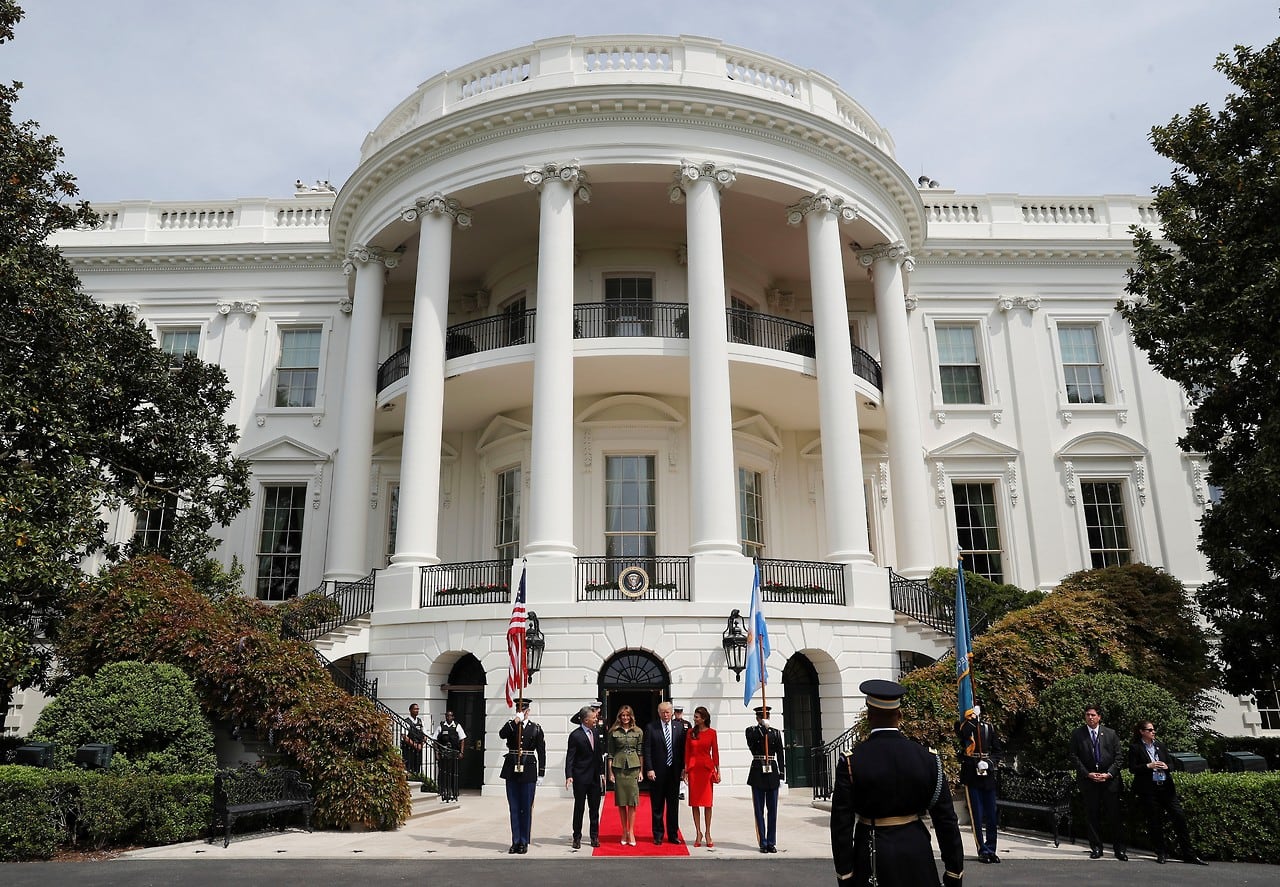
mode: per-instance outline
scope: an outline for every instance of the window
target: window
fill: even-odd
[[[985,404],[981,367],[977,349],[975,327],[968,325],[939,325],[935,327],[937,339],[939,370],[943,404]]]
[[[171,366],[180,366],[186,355],[198,355],[200,335],[200,330],[196,327],[184,327],[162,330],[160,345],[162,351],[169,355]]]
[[[615,574],[628,564],[647,560],[649,572],[653,575],[652,560],[656,554],[656,498],[655,457],[651,455],[606,456],[605,485],[605,553],[609,559],[618,559],[620,563],[610,566],[611,573]]]
[[[764,503],[762,474],[743,468],[738,468],[738,498],[739,504],[740,538],[743,554],[751,558],[764,557]]]
[[[1280,730],[1280,682],[1273,678],[1269,686],[1255,693],[1255,699],[1261,722],[1261,728],[1271,730]]]
[[[736,296],[730,296],[730,307],[729,340],[734,343],[755,344],[755,311],[753,305],[743,299]]]
[[[390,487],[388,498],[388,523],[386,557],[387,562],[389,565],[395,552],[398,526],[398,513],[400,486],[397,482]]]
[[[653,277],[605,277],[604,289],[608,335],[614,337],[652,336]]]
[[[178,500],[175,494],[165,494],[163,505],[144,511],[138,515],[133,543],[135,550],[149,550],[163,552],[168,552],[170,535],[177,515]]]
[[[505,306],[502,311],[504,322],[506,345],[518,345],[527,343],[527,308],[525,296],[520,296]]]
[[[317,327],[282,329],[280,339],[280,352],[277,368],[274,406],[279,407],[315,407],[320,358],[321,329]]]
[[[1130,564],[1132,551],[1125,516],[1122,485],[1119,481],[1081,481],[1081,493],[1092,568]]]
[[[298,596],[301,567],[301,549],[307,487],[303,485],[269,485],[263,487],[261,527],[257,556],[258,564],[256,590],[259,599],[280,601]]]
[[[521,469],[517,466],[499,472],[497,476],[495,540],[496,558],[500,560],[513,560],[519,557],[520,545]]]
[[[1077,404],[1103,404],[1107,402],[1103,373],[1103,366],[1097,339],[1096,326],[1069,326],[1063,325],[1058,327],[1059,342],[1068,403]]]
[[[957,534],[957,542],[966,571],[982,576],[996,583],[1003,583],[1002,551],[995,498],[995,485],[991,483],[958,483],[952,485]]]

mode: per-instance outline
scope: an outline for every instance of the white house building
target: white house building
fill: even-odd
[[[101,228],[60,234],[57,241],[96,299],[133,305],[165,349],[221,364],[237,394],[231,416],[253,470],[254,502],[225,533],[221,555],[247,564],[246,593],[272,602],[312,589],[371,592],[371,611],[317,642],[324,654],[378,683],[379,698],[400,712],[415,700],[435,719],[452,707],[478,749],[462,785],[495,784],[507,673],[506,626],[521,573],[546,646],[529,691],[556,761],[571,712],[594,697],[650,715],[661,697],[710,708],[730,762],[746,755],[741,729],[752,719],[722,644],[733,610],[747,611],[755,556],[760,560],[772,646],[768,697],[787,739],[793,786],[806,784],[805,749],[839,735],[861,707],[858,683],[941,653],[951,641],[913,609],[919,579],[961,550],[969,570],[1027,588],[1049,589],[1073,570],[1137,560],[1162,567],[1193,588],[1206,579],[1196,520],[1212,498],[1200,463],[1175,447],[1188,415],[1181,391],[1150,368],[1117,310],[1132,257],[1130,226],[1156,226],[1147,197],[967,195],[916,181],[895,162],[893,139],[859,103],[822,74],[702,37],[615,36],[547,39],[426,80],[365,137],[359,166],[339,191],[301,186],[292,198],[99,205]],[[1215,726],[1229,735],[1280,729],[1280,705],[1273,691],[1258,708],[1233,699]],[[120,515],[116,534],[163,533],[163,515]]]

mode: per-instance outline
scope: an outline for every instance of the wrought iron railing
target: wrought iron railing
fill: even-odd
[[[320,595],[337,606],[332,615],[323,621],[313,622],[307,610],[301,610],[288,614],[282,621],[281,634],[310,642],[341,626],[373,611],[377,568],[361,579],[352,581],[325,580],[308,594]]]
[[[392,355],[379,366],[377,373],[377,391],[381,391],[400,379],[408,375],[409,366],[410,346],[406,345]]]
[[[684,303],[634,302],[584,303],[574,305],[574,339],[633,337],[652,337],[682,339],[688,339],[688,305]]]
[[[455,606],[507,603],[511,601],[510,582],[512,563],[509,559],[488,561],[441,564],[421,568],[420,607]]]
[[[369,680],[364,677],[365,673],[363,663],[349,671],[339,668],[338,664],[328,658],[315,648],[311,648],[319,664],[326,669],[335,684],[351,695],[363,697],[376,702],[378,691],[378,678]]]
[[[774,350],[787,351],[809,357],[815,357],[814,327],[797,321],[744,309],[730,308],[726,310],[728,339],[732,343],[753,345]]]
[[[854,371],[856,375],[872,383],[879,390],[883,390],[881,365],[867,352],[855,345],[851,345]]]
[[[942,633],[955,636],[955,594],[933,589],[926,580],[902,577],[889,568],[891,605],[894,610],[925,624]],[[973,614],[971,607],[970,634],[976,637],[988,627],[989,618],[984,613]]]
[[[839,762],[840,756],[850,751],[857,743],[856,728],[851,727],[835,739],[823,745],[813,747],[810,752],[813,800],[828,800],[833,792],[835,770]]]
[[[760,568],[762,597],[765,602],[844,605],[846,600],[843,565],[832,563],[768,559],[758,559]]]
[[[459,751],[442,745],[431,736],[424,734],[423,746],[418,775],[431,780],[436,787],[436,793],[440,793],[442,788],[450,788],[451,792],[445,795],[446,799],[450,797],[457,798],[456,784],[448,787],[442,785],[442,781],[449,780],[456,783],[457,773],[456,761],[460,756]],[[375,699],[373,703],[378,710],[388,717],[392,742],[395,748],[403,750],[411,728],[407,719],[395,712],[383,703]],[[444,762],[454,762],[452,766],[443,767]]]
[[[643,600],[672,601],[690,601],[690,556],[656,556],[651,558],[576,557],[577,571],[577,602]],[[649,579],[648,589],[642,591],[642,587],[619,586],[619,576],[630,567],[641,567]]]
[[[452,359],[469,354],[534,342],[536,309],[527,309],[522,312],[504,313],[467,322],[449,327],[446,333],[445,343],[446,359]]]

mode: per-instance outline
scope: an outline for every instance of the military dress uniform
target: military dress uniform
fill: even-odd
[[[776,728],[763,726],[760,722],[746,729],[746,741],[752,755],[748,784],[751,788],[758,845],[761,853],[776,853],[776,834],[779,787],[784,776],[783,747],[782,735]],[[757,707],[755,711],[759,722],[766,720],[770,707]]]
[[[526,853],[531,839],[532,812],[538,778],[545,776],[546,764],[545,736],[541,726],[517,717],[505,722],[498,735],[506,742],[508,750],[505,755],[500,776],[505,780],[512,835],[512,844],[508,853]],[[527,699],[523,709],[528,710]]]
[[[946,869],[943,884],[960,885],[963,871],[963,844],[947,781],[938,756],[893,728],[877,729],[837,762],[831,814],[832,853],[839,884],[854,887],[922,887],[940,884],[928,831],[921,818],[925,810],[930,814]],[[866,681],[861,687],[873,706],[872,692],[893,696],[893,708],[906,690],[891,681]]]

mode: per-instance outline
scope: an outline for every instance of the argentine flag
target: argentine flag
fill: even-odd
[[[750,607],[750,613],[747,623],[748,636],[746,656],[746,678],[744,692],[744,704],[749,707],[758,687],[767,682],[767,669],[764,661],[771,652],[767,626],[762,606],[759,563],[755,567]]]

